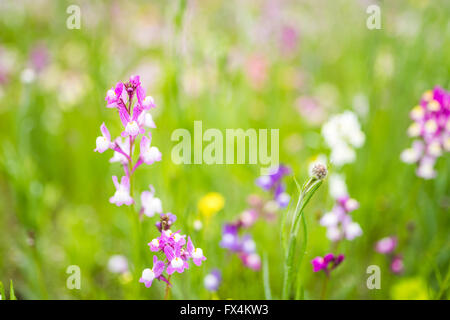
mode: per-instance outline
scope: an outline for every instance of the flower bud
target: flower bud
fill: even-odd
[[[312,177],[318,180],[323,180],[326,176],[328,172],[326,167],[324,164],[318,163],[314,165],[311,171],[312,175]]]

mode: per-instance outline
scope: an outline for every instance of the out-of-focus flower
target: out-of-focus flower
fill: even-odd
[[[198,203],[198,208],[200,212],[205,218],[209,218],[214,215],[218,212],[223,209],[225,203],[225,199],[224,198],[220,193],[214,192],[210,192],[201,198]]]
[[[282,45],[280,47],[282,52],[281,53],[285,55],[292,55],[295,51],[297,49],[298,43],[298,33],[296,29],[292,26],[288,25],[286,25],[281,28],[280,44]]]
[[[397,238],[393,236],[389,237],[386,237],[378,241],[375,246],[375,250],[379,253],[385,254],[389,254],[393,252],[397,246]]]
[[[256,253],[252,253],[248,254],[244,253],[240,255],[240,257],[244,265],[249,268],[255,271],[256,271],[260,270],[261,266],[261,260],[260,256]]]
[[[346,195],[338,198],[335,205],[331,211],[323,215],[320,221],[321,225],[327,228],[327,236],[331,241],[335,242],[343,239],[352,240],[362,235],[362,230],[359,224],[353,221],[351,215],[350,217],[350,212],[356,210],[359,206],[358,202]]]
[[[419,104],[411,110],[410,115],[413,122],[408,129],[408,135],[417,139],[413,141],[412,147],[407,149],[402,152],[400,157],[403,162],[410,163],[417,163],[418,165],[416,172],[417,176],[426,179],[433,179],[437,174],[434,168],[437,159],[446,152],[450,152],[450,92],[436,86],[432,91],[430,90],[424,93]]]
[[[300,115],[306,119],[308,123],[315,125],[321,124],[325,120],[326,114],[325,110],[319,103],[316,98],[312,97],[305,96],[301,96],[295,101],[295,106]]]
[[[333,116],[322,126],[322,136],[324,137],[326,144],[331,148],[330,161],[339,167],[345,164],[354,162],[356,158],[356,151],[352,148],[360,148],[364,144],[365,136],[360,127],[356,114],[350,111],[345,111],[344,113]]]
[[[334,173],[329,176],[328,180],[329,188],[329,194],[335,199],[341,198],[346,196],[348,193],[347,188],[344,177],[343,175],[335,173]]]
[[[370,108],[369,103],[367,96],[363,93],[358,93],[353,97],[352,106],[355,112],[364,120],[367,116]]]
[[[22,82],[26,84],[30,83],[34,81],[36,77],[35,71],[34,70],[30,68],[25,68],[21,73],[20,77]]]
[[[249,81],[253,88],[257,89],[261,89],[265,85],[268,75],[268,63],[265,57],[260,55],[254,54],[249,57],[246,62],[245,69],[246,74]]]
[[[201,220],[196,219],[193,223],[194,230],[196,231],[200,231],[202,229],[203,225],[203,222],[202,224]]]
[[[155,197],[154,196],[154,189],[150,184],[150,190],[152,191],[143,191],[141,194],[141,198],[142,212],[148,217],[153,217],[156,213],[161,214],[162,212],[162,203],[160,199]]]
[[[291,173],[291,169],[284,165],[280,164],[278,167],[271,168],[268,175],[264,175],[256,179],[256,184],[264,190],[269,191],[273,194],[274,200],[278,203],[280,207],[284,208],[289,204],[290,197],[285,191],[285,186],[282,181],[283,178]]]
[[[109,258],[108,263],[108,270],[113,273],[124,273],[128,271],[128,262],[125,256],[121,255],[114,255]]]
[[[42,43],[37,45],[31,50],[30,57],[30,62],[32,67],[35,71],[39,73],[41,71],[48,65],[49,59],[49,53],[47,47],[43,44]]]
[[[204,285],[207,290],[210,291],[214,292],[217,291],[220,285],[221,281],[221,274],[219,270],[218,269],[214,269],[209,274],[208,273],[204,279]]]
[[[396,274],[399,274],[403,272],[404,268],[403,258],[401,256],[397,255],[392,260],[390,267],[391,271]]]
[[[226,224],[223,228],[222,237],[222,241],[221,239],[220,246],[223,248],[225,248],[235,252],[240,250],[240,242],[238,234],[238,229],[236,225],[230,224]]]
[[[391,297],[396,300],[428,300],[429,298],[427,286],[425,282],[422,278],[407,278],[401,280],[394,285],[391,289]]]
[[[341,264],[344,259],[344,255],[341,254],[337,256],[331,253],[330,253],[322,257],[318,256],[311,261],[312,267],[313,265],[313,270],[314,272],[318,272],[322,270],[323,270],[328,276],[331,271]]]

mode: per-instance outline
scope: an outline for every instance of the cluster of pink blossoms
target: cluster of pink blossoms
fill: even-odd
[[[390,260],[390,269],[393,273],[398,274],[402,273],[404,269],[403,259],[401,255],[393,253],[397,247],[398,242],[396,236],[391,236],[380,239],[375,246],[375,251],[382,254],[386,255]]]
[[[359,208],[359,203],[355,200],[346,195],[345,196],[341,196],[336,199],[336,203],[331,212],[329,212],[323,215],[320,221],[320,225],[327,227],[327,232],[326,234],[329,240],[335,242],[343,239],[352,240],[361,235],[362,235],[362,230],[359,224],[353,221],[350,213]]]
[[[437,159],[445,152],[450,152],[450,93],[439,87],[435,87],[432,91],[430,90],[424,93],[419,105],[413,108],[410,113],[413,122],[408,129],[408,135],[417,139],[413,141],[412,147],[405,150],[401,153],[401,160],[407,163],[417,163],[418,167],[416,171],[417,176],[426,179],[432,179],[437,175],[434,166]]]
[[[170,213],[166,214],[161,214],[161,220],[155,225],[161,233],[160,236],[154,239],[148,244],[152,252],[158,252],[164,254],[164,259],[159,261],[156,255],[153,258],[153,268],[147,268],[143,270],[142,275],[139,281],[145,284],[146,287],[150,287],[154,279],[157,279],[165,282],[170,286],[169,278],[163,275],[164,269],[170,277],[175,272],[182,273],[189,268],[188,262],[191,258],[195,265],[200,266],[205,259],[206,259],[201,248],[195,248],[190,238],[185,235],[181,235],[180,231],[172,232],[170,228],[176,220],[176,216]]]
[[[110,202],[118,206],[125,205],[129,206],[135,202],[130,192],[130,178],[138,167],[144,163],[150,165],[157,161],[161,161],[161,154],[158,148],[151,145],[151,132],[146,133],[146,129],[156,127],[149,110],[155,107],[154,101],[151,96],[146,96],[145,91],[141,85],[140,76],[132,76],[128,82],[119,82],[115,87],[108,90],[106,96],[107,108],[116,109],[118,113],[123,126],[123,130],[120,136],[113,140],[112,139],[109,131],[104,122],[100,128],[102,136],[97,137],[94,151],[102,153],[110,149],[115,152],[109,162],[118,162],[123,166],[124,174],[119,181],[116,175],[112,177],[113,182],[116,189],[114,195],[110,198]],[[154,192],[153,187],[150,185],[150,191],[144,191],[141,196],[141,213],[151,217],[156,213],[162,213],[161,201],[153,196]],[[140,149],[139,157],[135,163],[133,161],[133,153],[135,148],[135,144],[140,136],[140,141],[139,145]]]

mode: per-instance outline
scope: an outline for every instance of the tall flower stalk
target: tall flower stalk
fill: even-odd
[[[141,233],[140,218],[143,213],[150,217],[157,213],[163,213],[159,199],[153,197],[154,191],[152,186],[152,192],[144,191],[141,196],[142,207],[138,216],[134,207],[134,174],[137,168],[144,163],[149,165],[161,160],[161,154],[157,147],[151,146],[151,132],[146,133],[147,128],[156,128],[149,110],[155,107],[152,96],[146,96],[145,91],[141,84],[139,76],[131,76],[128,82],[118,82],[116,86],[107,91],[105,99],[107,103],[106,107],[117,111],[123,126],[123,131],[113,142],[109,131],[104,123],[100,126],[101,136],[97,137],[95,152],[102,153],[110,149],[115,152],[110,160],[111,164],[115,162],[121,163],[124,173],[120,180],[114,175],[112,179],[116,190],[113,196],[109,199],[110,203],[120,206],[125,205],[130,207],[130,213],[132,241],[135,270],[135,277],[139,277],[139,268],[141,264],[140,243]],[[140,137],[139,156],[135,156],[135,145]]]
[[[295,209],[293,213],[291,226],[290,228],[288,244],[285,254],[284,273],[283,289],[282,294],[282,299],[288,299],[290,296],[292,288],[292,284],[294,281],[294,265],[297,239],[299,234],[300,225],[303,215],[304,209],[314,194],[322,184],[327,174],[327,168],[322,164],[316,164],[313,168],[311,177],[306,181],[300,190],[300,194]]]

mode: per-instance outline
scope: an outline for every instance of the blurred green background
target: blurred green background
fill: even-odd
[[[192,265],[189,271],[173,277],[173,299],[208,299],[213,296],[203,287],[203,277],[213,268],[220,267],[224,279],[216,296],[226,299],[265,299],[262,273],[243,268],[237,257],[227,255],[219,245],[222,225],[247,208],[246,196],[260,192],[253,182],[259,176],[259,165],[176,165],[170,160],[172,131],[179,127],[193,130],[193,120],[202,120],[205,128],[280,128],[280,161],[291,166],[298,182],[306,180],[309,160],[320,153],[329,153],[320,133],[321,124],[331,115],[350,109],[358,113],[367,142],[357,152],[357,161],[343,167],[350,195],[362,205],[352,216],[363,228],[363,236],[341,244],[339,249],[347,258],[334,273],[328,289],[328,299],[383,299],[400,298],[414,286],[431,298],[448,298],[450,247],[450,160],[447,153],[437,162],[438,177],[428,181],[415,177],[415,166],[402,163],[398,155],[412,143],[405,132],[410,123],[409,110],[418,103],[423,92],[437,85],[450,88],[450,2],[445,0],[423,1],[255,1],[25,1],[1,0],[0,13],[0,280],[7,285],[12,278],[18,299],[162,299],[164,283],[155,283],[150,289],[108,271],[108,258],[116,253],[126,256],[132,269],[132,227],[126,207],[116,207],[107,200],[115,192],[110,175],[122,175],[121,167],[108,161],[112,153],[93,153],[101,122],[105,122],[114,137],[122,130],[117,113],[104,107],[106,90],[138,73],[148,94],[153,96],[158,107],[152,112],[156,125],[152,143],[163,153],[163,161],[137,170],[135,185],[139,192],[153,184],[165,210],[178,215],[176,227],[192,237],[196,245],[202,247],[208,259],[200,268]],[[334,205],[324,184],[306,210],[309,240],[304,262],[299,270],[305,289],[305,298],[318,300],[324,275],[313,273],[309,260],[330,251],[331,245],[317,219]],[[252,230],[260,255],[267,254],[273,297],[280,298],[284,254],[280,248],[280,221],[274,223],[258,222]],[[405,266],[403,275],[390,274],[387,258],[373,251],[374,242],[388,235],[397,235]],[[200,231],[193,230],[193,221],[198,217],[197,200],[213,190],[225,197],[225,207]],[[145,218],[142,227],[142,254],[150,267],[152,255],[146,244],[156,236],[155,218]],[[382,30],[368,30],[366,8],[373,3],[381,7]],[[312,119],[297,106],[299,97],[314,97],[320,108],[320,115]],[[381,290],[367,290],[367,266],[379,265],[382,272]],[[66,268],[77,264],[81,270],[81,290],[68,290]],[[81,29],[67,29],[67,6],[74,4],[81,8]],[[288,178],[288,192],[295,198],[295,183]]]

